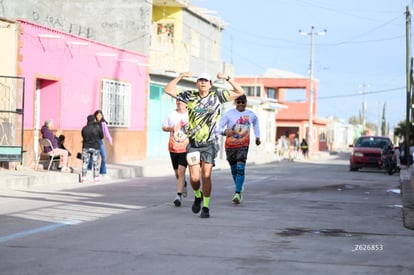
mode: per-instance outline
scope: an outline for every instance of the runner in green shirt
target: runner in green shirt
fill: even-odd
[[[187,161],[189,166],[190,180],[195,195],[195,199],[192,208],[193,213],[199,213],[201,209],[200,218],[209,218],[209,206],[211,190],[211,174],[215,158],[219,149],[217,142],[219,135],[219,124],[221,112],[221,104],[232,100],[244,94],[244,89],[230,77],[222,73],[217,74],[217,79],[224,79],[232,86],[233,90],[219,89],[212,89],[212,81],[209,74],[205,73],[197,75],[196,90],[181,90],[176,87],[179,81],[185,77],[191,78],[192,74],[188,72],[181,74],[177,77],[168,83],[164,89],[165,93],[187,104],[189,120],[189,125],[187,130],[187,134],[190,142],[187,148]],[[200,207],[203,200],[203,208]],[[201,186],[200,177],[202,182]]]

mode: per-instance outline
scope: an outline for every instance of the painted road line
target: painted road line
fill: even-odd
[[[33,229],[16,233],[10,235],[2,236],[0,238],[0,243],[6,242],[12,240],[40,233],[50,231],[52,231],[64,226],[77,224],[80,222],[78,221],[73,220],[71,221],[66,221],[59,223],[53,224],[46,226],[40,227]]]

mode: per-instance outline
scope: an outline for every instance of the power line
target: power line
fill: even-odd
[[[393,18],[378,26],[372,29],[355,36],[354,37],[349,39],[346,41],[340,42],[332,45],[338,45],[347,44],[353,41],[358,38],[374,32],[390,24],[398,19],[406,15],[404,14],[402,14],[398,16]]]
[[[399,19],[405,15],[400,13],[398,16],[394,17],[379,25],[369,30],[356,35],[344,41],[337,42],[333,43],[322,43],[318,45],[323,46],[334,46],[350,44],[367,43],[377,43],[377,42],[393,40],[405,37],[405,35],[400,35],[391,37],[387,37],[376,39],[358,41],[357,38],[364,37],[369,34],[379,30]],[[255,41],[258,39],[263,39],[271,41],[287,43],[293,45],[305,45],[304,43],[300,43],[295,41],[275,37],[271,37],[267,35],[261,35],[257,33],[252,33],[241,30],[239,30],[236,28],[229,27],[226,30],[237,32],[241,34],[242,39],[247,40],[247,37],[252,37]],[[275,47],[275,45],[265,45],[262,43],[248,42],[253,43],[257,46],[268,47]]]
[[[363,94],[367,95],[371,95],[375,94],[386,93],[396,91],[406,90],[404,89],[407,87],[403,86],[401,87],[393,88],[381,90],[366,92]],[[352,97],[361,96],[361,94],[359,93],[355,93],[351,94],[347,94],[337,95],[331,96],[317,97],[318,100],[332,99],[348,97]]]

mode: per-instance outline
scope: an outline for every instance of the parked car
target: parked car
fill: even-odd
[[[390,145],[392,146],[392,142],[390,138],[385,136],[362,136],[357,139],[355,144],[350,146],[352,149],[350,156],[350,171],[357,171],[362,168],[376,168],[381,169],[382,165],[382,159],[381,161],[382,152],[384,148]]]

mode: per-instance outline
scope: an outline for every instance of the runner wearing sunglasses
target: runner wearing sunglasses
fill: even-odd
[[[255,143],[261,145],[260,136],[259,122],[256,115],[253,111],[246,109],[247,101],[247,97],[243,95],[235,99],[236,107],[225,112],[220,122],[220,131],[224,137],[226,135],[225,145],[226,157],[231,169],[231,172],[235,186],[235,192],[232,199],[232,203],[236,204],[240,204],[243,198],[242,195],[243,186],[245,178],[245,168],[250,142],[250,129],[253,125],[254,134],[256,138]]]

